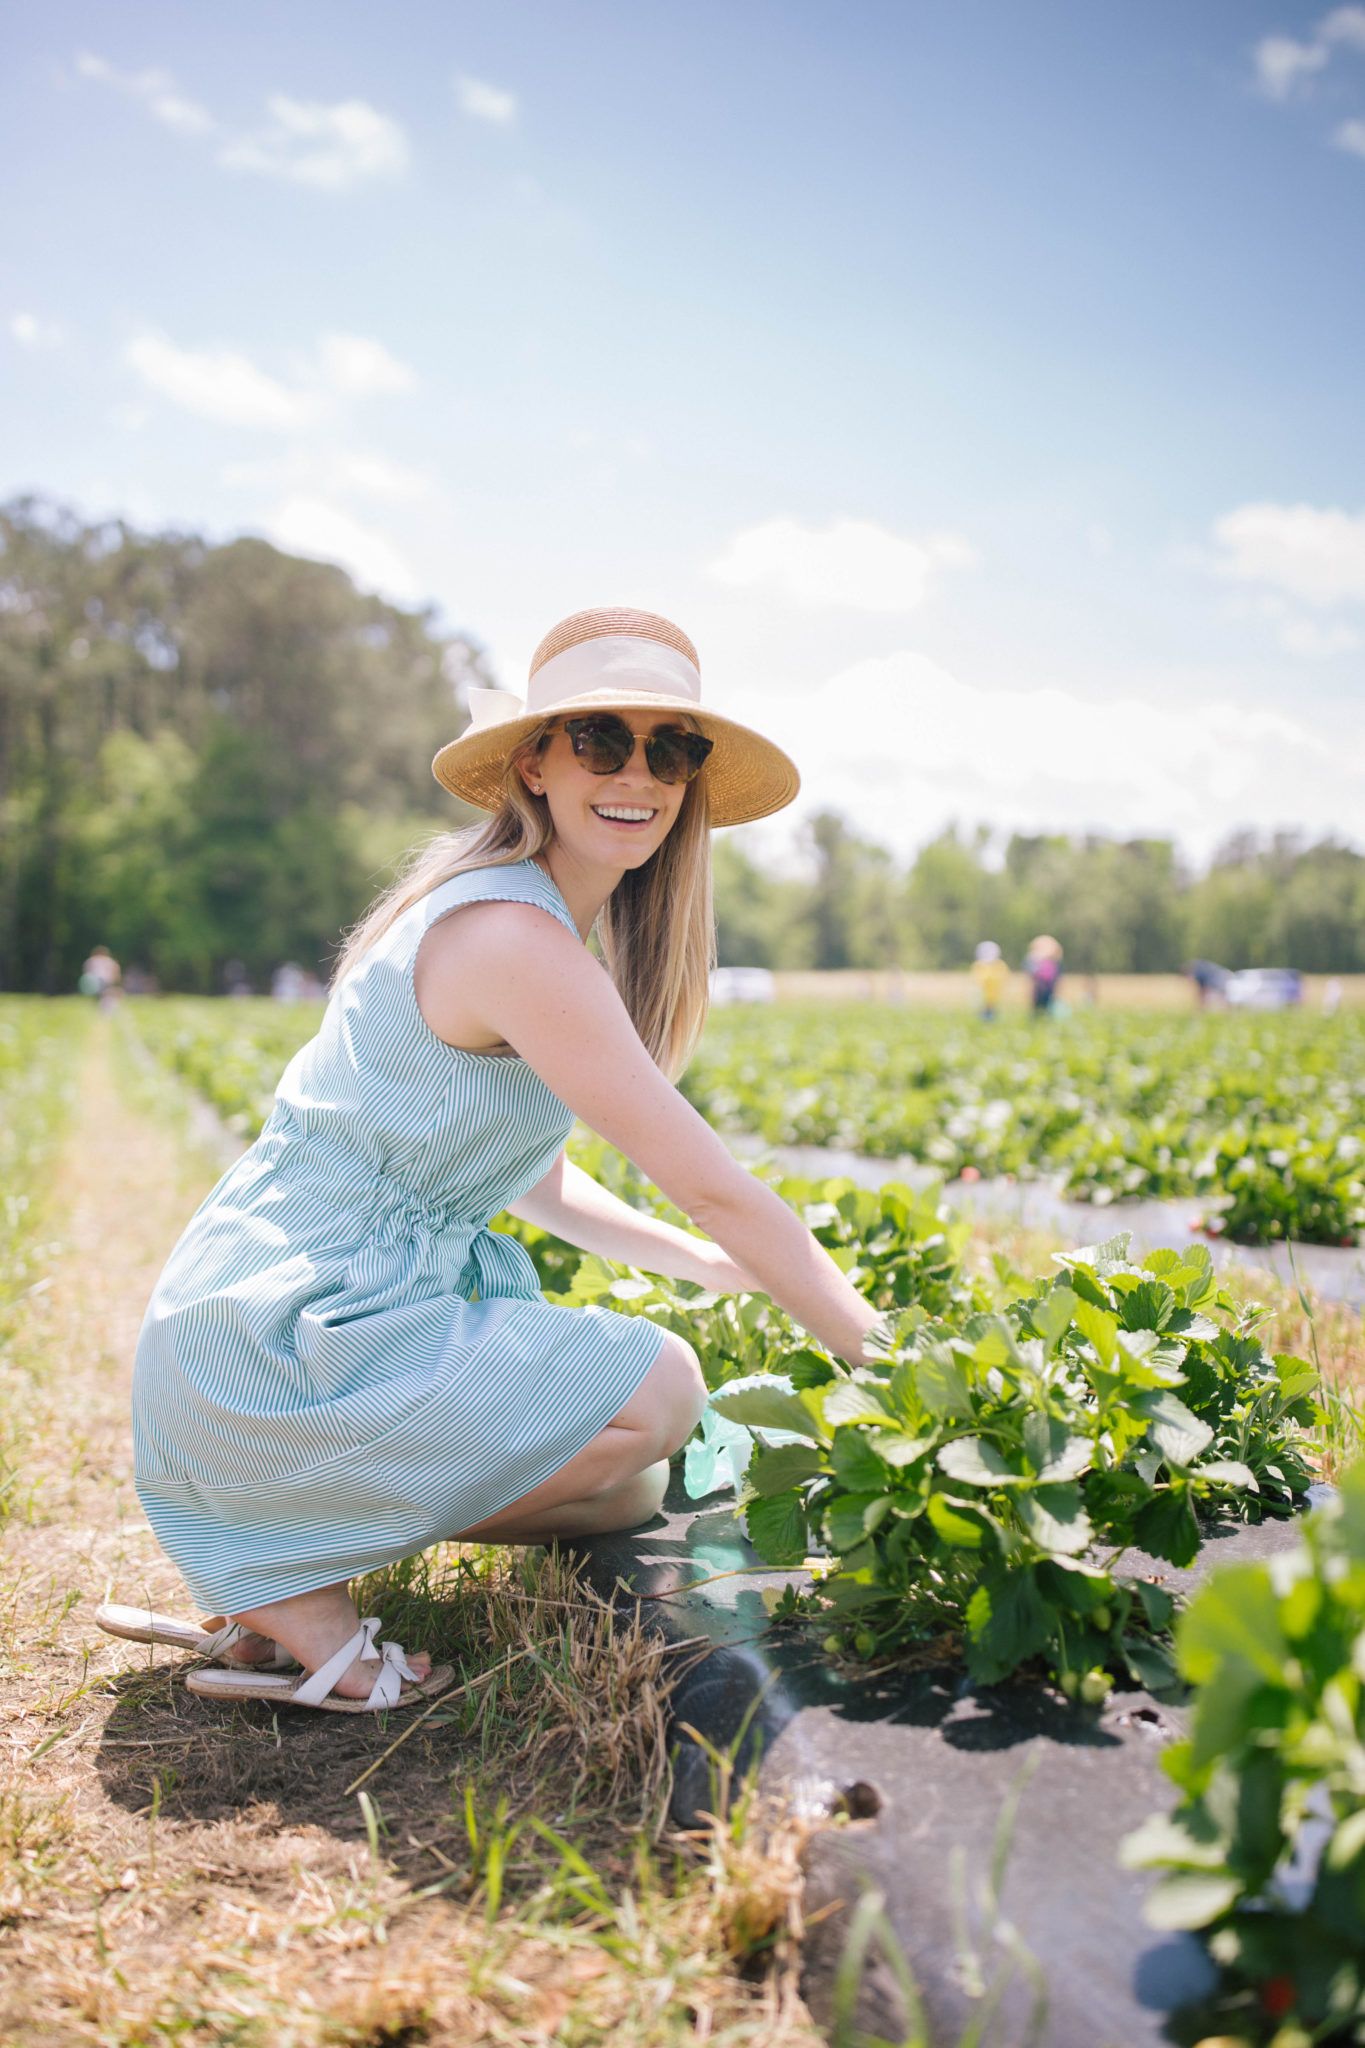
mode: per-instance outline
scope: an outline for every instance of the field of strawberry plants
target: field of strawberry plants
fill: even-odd
[[[824,1352],[773,1303],[628,1272],[507,1218],[553,1299],[646,1315],[686,1336],[701,1358],[713,1401],[684,1458],[692,1498],[732,1502],[761,1560],[792,1579],[763,1595],[774,1626],[808,1636],[841,1663],[946,1662],[986,1685],[1017,1677],[1055,1686],[1084,1714],[1131,1685],[1175,1701],[1193,1687],[1192,1737],[1170,1753],[1183,1804],[1129,1844],[1132,1863],[1164,1871],[1151,1908],[1161,1925],[1199,1931],[1224,1975],[1215,2013],[1234,2041],[1349,2038],[1362,1998],[1354,1945],[1365,1901],[1365,1801],[1359,1465],[1345,1473],[1342,1506],[1322,1511],[1292,1564],[1223,1567],[1183,1610],[1170,1576],[1195,1560],[1212,1527],[1290,1513],[1305,1500],[1329,1403],[1313,1364],[1267,1348],[1265,1313],[1221,1289],[1205,1247],[1159,1250],[1137,1262],[1122,1231],[1026,1273],[997,1252],[988,1271],[968,1267],[969,1225],[941,1209],[938,1192],[770,1174],[883,1320],[875,1364],[853,1368]],[[1305,1221],[1294,1147],[1308,1142],[1332,1157],[1325,1195],[1359,1220],[1360,1028],[1304,1019],[1085,1019],[1046,1034],[878,1014],[854,1045],[848,1018],[777,1011],[718,1015],[688,1086],[717,1123],[749,1122],[769,1137],[917,1151],[947,1168],[1014,1171],[1083,1154],[1096,1191],[1130,1180],[1140,1146],[1188,1115],[1212,1157],[1237,1155],[1288,1193],[1266,1224]],[[316,1022],[315,1008],[170,1001],[129,1006],[124,1022],[246,1136],[260,1127],[282,1066]],[[591,1138],[574,1146],[581,1163],[630,1202],[682,1221],[620,1156]],[[1106,1167],[1103,1144],[1121,1132],[1126,1168]],[[1170,1146],[1158,1166],[1166,1189],[1181,1185]],[[1315,1864],[1310,1840],[1326,1814],[1328,1850]],[[1196,1145],[1187,1137],[1177,1159],[1192,1181]],[[1314,1873],[1295,1895],[1287,1879],[1307,1859]],[[1336,1431],[1343,1466],[1360,1449]]]
[[[865,1007],[785,1006],[718,1010],[682,1086],[713,1124],[754,1132],[770,1143],[832,1145],[880,1157],[910,1156],[952,1177],[1056,1174],[1072,1197],[1105,1204],[1136,1196],[1200,1196],[1223,1234],[1254,1245],[1286,1238],[1333,1244],[1356,1242],[1365,1226],[1365,1015],[1076,1013],[1062,1020],[1000,1017],[993,1021]]]
[[[783,1006],[716,1010],[683,1089],[717,1128],[752,1132],[770,1143],[838,1146],[878,1157],[910,1156],[944,1175],[1057,1175],[1071,1195],[1104,1206],[1137,1196],[1198,1196],[1214,1229],[1239,1242],[1356,1243],[1365,1231],[1365,1015],[1078,1013],[1058,1021],[1000,1017],[989,1025],[953,1014],[918,1015],[892,1009]],[[260,1130],[283,1065],[318,1023],[317,1005],[173,998],[134,1006],[137,1034],[246,1138]]]
[[[256,1137],[269,1113],[280,1075],[295,1051],[315,1033],[323,1011],[318,1003],[281,1003],[264,998],[218,999],[172,997],[153,1001],[140,999],[128,1012],[136,1038],[166,1066],[178,1074],[214,1109],[228,1128],[247,1140]]]

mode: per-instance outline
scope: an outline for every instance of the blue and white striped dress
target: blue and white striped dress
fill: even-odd
[[[412,972],[421,938],[434,922],[471,901],[514,900],[537,906],[578,934],[568,907],[550,877],[531,860],[457,875],[402,913],[330,999],[318,1034],[288,1063],[264,1130],[194,1214],[158,1281],[140,1334],[133,1385],[137,1492],[155,1533],[204,1609],[231,1613],[344,1580],[422,1549],[495,1513],[559,1470],[615,1416],[655,1361],[664,1333],[646,1319],[546,1303],[525,1248],[486,1225],[546,1173],[571,1130],[572,1114],[519,1056],[454,1050],[430,1032],[415,1001]]]

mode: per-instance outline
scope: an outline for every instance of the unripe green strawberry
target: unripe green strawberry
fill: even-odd
[[[854,1640],[854,1647],[860,1656],[869,1657],[874,1653],[877,1647],[877,1638],[873,1632],[865,1628],[857,1631]]]
[[[1107,1672],[1097,1667],[1086,1672],[1081,1679],[1079,1689],[1081,1698],[1086,1704],[1095,1705],[1101,1704],[1108,1696],[1112,1688],[1113,1681]]]

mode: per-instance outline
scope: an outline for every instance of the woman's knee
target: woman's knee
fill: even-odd
[[[639,1431],[655,1440],[658,1456],[666,1457],[688,1440],[705,1409],[708,1396],[700,1365],[692,1346],[672,1332],[667,1332],[653,1364],[626,1404],[613,1419],[618,1427]]]
[[[607,1510],[606,1527],[613,1529],[629,1529],[651,1520],[660,1512],[670,1477],[670,1466],[667,1458],[658,1460],[600,1496],[603,1507]]]
[[[660,1427],[667,1439],[663,1455],[669,1455],[688,1440],[706,1408],[708,1393],[697,1355],[690,1343],[669,1331],[643,1385],[646,1399],[654,1404]]]

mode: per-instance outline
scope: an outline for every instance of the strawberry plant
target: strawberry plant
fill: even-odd
[[[933,1316],[918,1307],[888,1317],[879,1363],[848,1371],[807,1344],[765,1379],[720,1386],[711,1403],[725,1420],[755,1432],[740,1503],[754,1547],[773,1566],[795,1566],[819,1548],[830,1558],[804,1610],[833,1623],[841,1645],[867,1656],[933,1643],[963,1653],[973,1678],[992,1683],[1039,1656],[1068,1692],[1099,1697],[1116,1674],[1158,1688],[1174,1678],[1161,1638],[1173,1615],[1170,1595],[1148,1577],[1118,1569],[1130,1549],[1182,1566],[1199,1550],[1202,1517],[1290,1505],[1310,1483],[1301,1437],[1314,1418],[1314,1375],[1297,1361],[1266,1358],[1228,1297],[1217,1292],[1207,1251],[1157,1252],[1135,1267],[1124,1236],[1063,1256],[1057,1277],[997,1309]]]
[[[1190,2017],[1191,2031],[1280,2048],[1318,2041],[1365,2041],[1365,1492],[1365,1461],[1345,1473],[1338,1496],[1307,1519],[1297,1548],[1272,1560],[1219,1567],[1194,1595],[1179,1622],[1176,1641],[1178,1666],[1194,1692],[1189,1734],[1163,1756],[1163,1765],[1184,1796],[1173,1814],[1156,1816],[1127,1840],[1123,1855],[1129,1866],[1162,1872],[1146,1906],[1153,1926],[1198,1930],[1220,1971],[1220,1987],[1208,2008]]]

